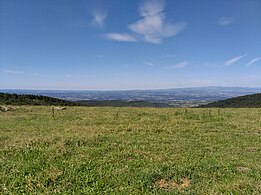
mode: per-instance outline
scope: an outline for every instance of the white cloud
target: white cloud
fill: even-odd
[[[248,54],[244,54],[246,55],[238,56],[234,57],[229,60],[225,62],[225,66],[230,66],[234,64],[240,60]]]
[[[230,17],[223,17],[218,20],[218,24],[221,26],[226,26],[231,24],[234,23],[234,19]]]
[[[183,68],[189,64],[190,63],[186,61],[182,61],[182,62],[176,64],[172,66],[171,65],[171,69],[179,69]]]
[[[28,72],[30,73],[26,72],[13,70],[2,70],[2,72],[10,74],[21,74],[33,76],[45,76],[45,75],[33,72]]]
[[[1,72],[12,74],[24,74],[24,72],[20,71],[8,70],[4,70]]]
[[[175,24],[167,23],[165,20],[165,15],[163,11],[164,11],[165,5],[163,1],[161,0],[146,0],[139,8],[139,12],[140,14],[143,18],[132,24],[128,26],[130,30],[142,36],[145,41],[150,43],[157,44],[162,43],[162,39],[165,38],[174,36],[183,30],[188,25],[185,23],[181,23]]]
[[[101,27],[101,28],[104,27],[104,22],[107,16],[107,11],[103,11],[101,10],[95,9],[92,14],[93,18],[92,23],[93,25]]]
[[[154,66],[154,64],[150,62],[144,61],[143,62],[143,63],[149,66]]]
[[[252,59],[248,64],[247,62],[246,66],[249,66],[255,63],[260,60],[261,60],[261,57],[259,57]]]
[[[136,40],[137,39],[133,36],[125,33],[109,33],[105,35],[106,38],[110,40],[112,40],[124,42],[135,42]]]
[[[158,44],[162,43],[163,39],[165,38],[174,36],[186,28],[187,24],[185,23],[178,23],[174,24],[166,22],[164,10],[165,8],[165,4],[163,0],[145,0],[139,7],[139,13],[142,18],[136,22],[132,24],[128,25],[128,29],[132,31],[132,35],[124,33],[110,33],[106,35],[107,39],[119,41],[131,41],[133,42],[139,40],[143,40],[149,43]]]

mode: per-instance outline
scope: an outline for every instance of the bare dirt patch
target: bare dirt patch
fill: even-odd
[[[187,178],[183,178],[181,179],[182,183],[180,184],[176,183],[175,181],[171,181],[170,179],[170,181],[163,179],[157,180],[155,183],[156,186],[163,189],[170,189],[168,190],[176,189],[181,190],[186,188],[190,186],[191,184],[190,185],[190,180]]]
[[[259,148],[257,147],[246,147],[245,149],[250,152],[255,152],[259,150]]]
[[[246,167],[240,167],[242,166],[238,167],[235,169],[239,172],[244,173],[250,171],[250,169]]]

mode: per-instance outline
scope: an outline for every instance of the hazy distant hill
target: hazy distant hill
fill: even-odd
[[[0,93],[0,106],[1,104],[8,105],[46,105],[65,106],[75,106],[80,105],[80,104],[73,102],[56,98],[49,97],[45,96],[37,95],[20,95],[16,94]]]
[[[199,106],[202,107],[211,108],[215,107],[222,108],[260,108],[261,106],[261,93],[256,94],[237,97],[236,98],[232,98],[215,102],[207,104],[208,105]]]
[[[133,101],[115,100],[106,100],[102,101],[92,100],[83,100],[81,101],[76,101],[79,103],[88,106],[102,106],[119,107],[162,107],[160,108],[167,107],[171,107],[170,105],[163,103],[155,103],[143,101]]]

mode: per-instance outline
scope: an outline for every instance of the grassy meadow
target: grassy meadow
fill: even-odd
[[[0,112],[0,194],[212,194],[261,194],[261,109],[213,109],[193,108],[189,109],[159,108],[67,107],[67,110],[56,111],[53,118],[51,106],[23,106],[7,112]]]

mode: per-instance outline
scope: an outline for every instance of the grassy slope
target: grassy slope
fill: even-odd
[[[50,107],[22,107],[16,111],[0,113],[0,194],[40,193],[95,194],[176,194],[184,192],[186,194],[261,194],[261,165],[260,161],[261,151],[261,109],[221,109],[220,116],[214,108],[209,115],[209,110],[203,109],[177,109],[133,108],[113,108],[71,107],[64,111],[57,112],[53,120]],[[161,179],[178,183],[182,183],[183,177],[190,181],[189,187],[175,187],[168,189],[161,188],[157,181]]]
[[[212,108],[219,108],[217,107],[224,108],[261,108],[261,93],[257,94],[242,96],[228,99],[215,102],[205,105],[199,107]]]

